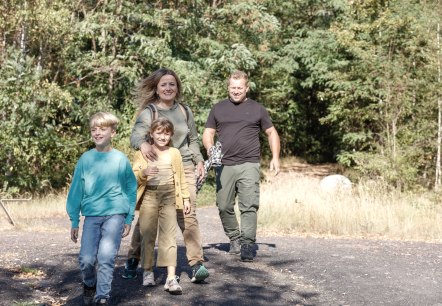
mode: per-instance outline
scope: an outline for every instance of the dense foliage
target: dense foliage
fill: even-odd
[[[432,187],[435,180],[438,140],[441,72],[439,31],[442,11],[439,1],[315,0],[187,1],[67,0],[3,0],[0,5],[0,191],[6,193],[29,191],[41,192],[66,187],[78,156],[91,146],[87,126],[88,116],[99,110],[110,110],[122,119],[116,147],[129,153],[128,140],[135,111],[131,91],[139,80],[160,67],[168,67],[180,74],[184,87],[184,102],[194,110],[200,133],[212,104],[226,96],[225,78],[236,68],[249,72],[252,81],[251,96],[267,107],[281,136],[283,156],[298,155],[312,162],[336,161],[366,177],[383,180],[398,188]]]

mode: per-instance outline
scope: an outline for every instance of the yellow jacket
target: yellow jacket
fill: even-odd
[[[169,152],[171,156],[172,168],[174,179],[175,188],[176,208],[179,209],[183,209],[184,207],[183,203],[184,199],[189,199],[190,195],[184,172],[183,164],[181,155],[178,149],[170,147]],[[141,151],[137,151],[134,156],[133,169],[135,175],[137,180],[138,185],[137,192],[137,210],[140,207],[146,186],[147,178],[146,176],[143,176],[142,170],[146,168],[149,164],[142,155]]]

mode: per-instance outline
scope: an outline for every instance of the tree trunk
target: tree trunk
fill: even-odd
[[[440,97],[438,97],[438,122],[437,145],[436,167],[435,176],[435,184],[434,188],[436,191],[440,189],[441,183],[441,160],[442,126],[442,101]],[[437,51],[438,63],[438,81],[439,87],[441,82],[441,73],[440,50],[440,25],[438,22],[437,27],[437,45],[438,53]]]

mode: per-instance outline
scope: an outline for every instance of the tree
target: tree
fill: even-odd
[[[404,2],[389,1],[380,3],[376,2],[358,2],[353,4],[351,13],[344,22],[335,25],[332,29],[342,47],[347,51],[348,65],[342,69],[338,70],[326,94],[337,102],[329,107],[330,114],[323,121],[339,124],[344,133],[342,151],[338,157],[339,161],[349,166],[354,165],[367,176],[381,177],[400,188],[417,183],[420,175],[429,171],[426,155],[431,154],[427,150],[433,151],[430,144],[434,141],[434,124],[435,106],[429,101],[433,101],[435,76],[433,55],[436,51],[428,34],[428,25],[427,18],[431,8],[423,6],[412,1]]]

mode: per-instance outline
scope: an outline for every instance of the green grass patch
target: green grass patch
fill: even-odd
[[[216,205],[216,188],[214,184],[210,183],[205,183],[199,192],[197,196],[197,203],[198,207],[211,206]]]

